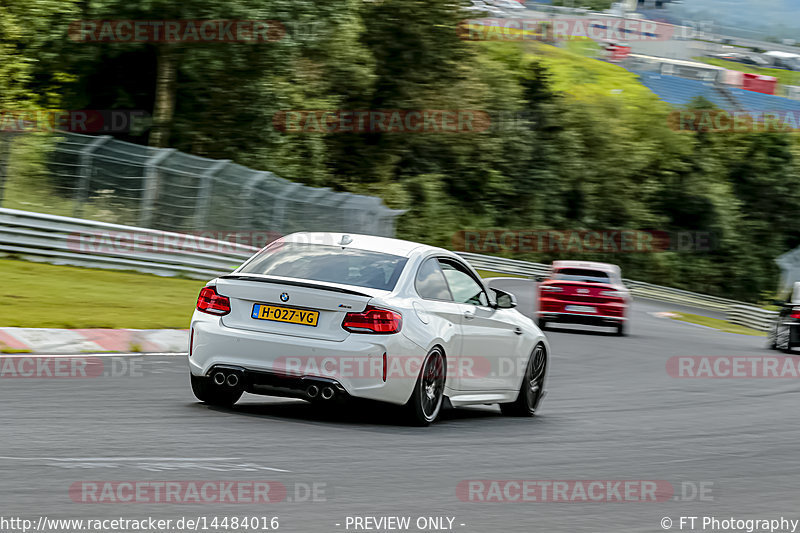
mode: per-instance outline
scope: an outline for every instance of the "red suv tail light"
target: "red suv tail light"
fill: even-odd
[[[397,333],[401,330],[402,324],[402,315],[394,311],[370,306],[369,306],[362,312],[355,312],[347,313],[342,323],[342,328],[352,333],[366,333],[389,334]]]
[[[202,289],[198,297],[197,302],[196,309],[202,312],[219,316],[228,314],[231,311],[229,298],[219,295],[216,291],[214,287],[208,286]]]
[[[540,285],[541,292],[548,292],[550,293],[563,292],[563,288],[559,286],[546,285],[542,285],[541,287]]]

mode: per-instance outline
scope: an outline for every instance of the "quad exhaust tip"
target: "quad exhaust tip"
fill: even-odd
[[[238,374],[234,372],[230,373],[226,375],[224,371],[218,371],[213,374],[212,381],[218,386],[226,385],[230,387],[237,387],[240,382],[240,378]]]
[[[325,400],[329,400],[334,397],[334,392],[333,388],[329,387],[324,387],[321,391],[321,397]]]
[[[319,389],[316,385],[312,385],[307,388],[307,395],[311,398],[316,398],[319,393]]]

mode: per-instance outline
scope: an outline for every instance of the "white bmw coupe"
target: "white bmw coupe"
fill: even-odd
[[[188,358],[193,392],[202,403],[231,407],[244,393],[290,397],[329,404],[353,397],[404,405],[412,423],[427,425],[435,421],[444,405],[499,404],[504,415],[533,416],[543,400],[549,366],[549,344],[535,324],[516,310],[515,296],[496,289],[488,289],[474,269],[455,254],[440,248],[390,238],[332,233],[296,233],[272,242],[231,273],[212,280],[201,290],[191,322]]]

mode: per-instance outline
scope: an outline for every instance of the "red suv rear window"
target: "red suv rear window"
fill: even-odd
[[[601,283],[610,283],[610,279],[607,273],[602,271],[596,270],[576,268],[565,268],[557,271],[553,274],[552,279],[556,280]]]

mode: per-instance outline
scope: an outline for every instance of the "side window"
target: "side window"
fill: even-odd
[[[453,301],[453,299],[444,276],[437,260],[432,258],[424,262],[417,274],[415,285],[417,292],[422,298],[427,299]]]
[[[455,263],[445,262],[440,261],[441,267],[455,302],[484,306],[488,306],[488,299],[482,287],[465,271]]]

